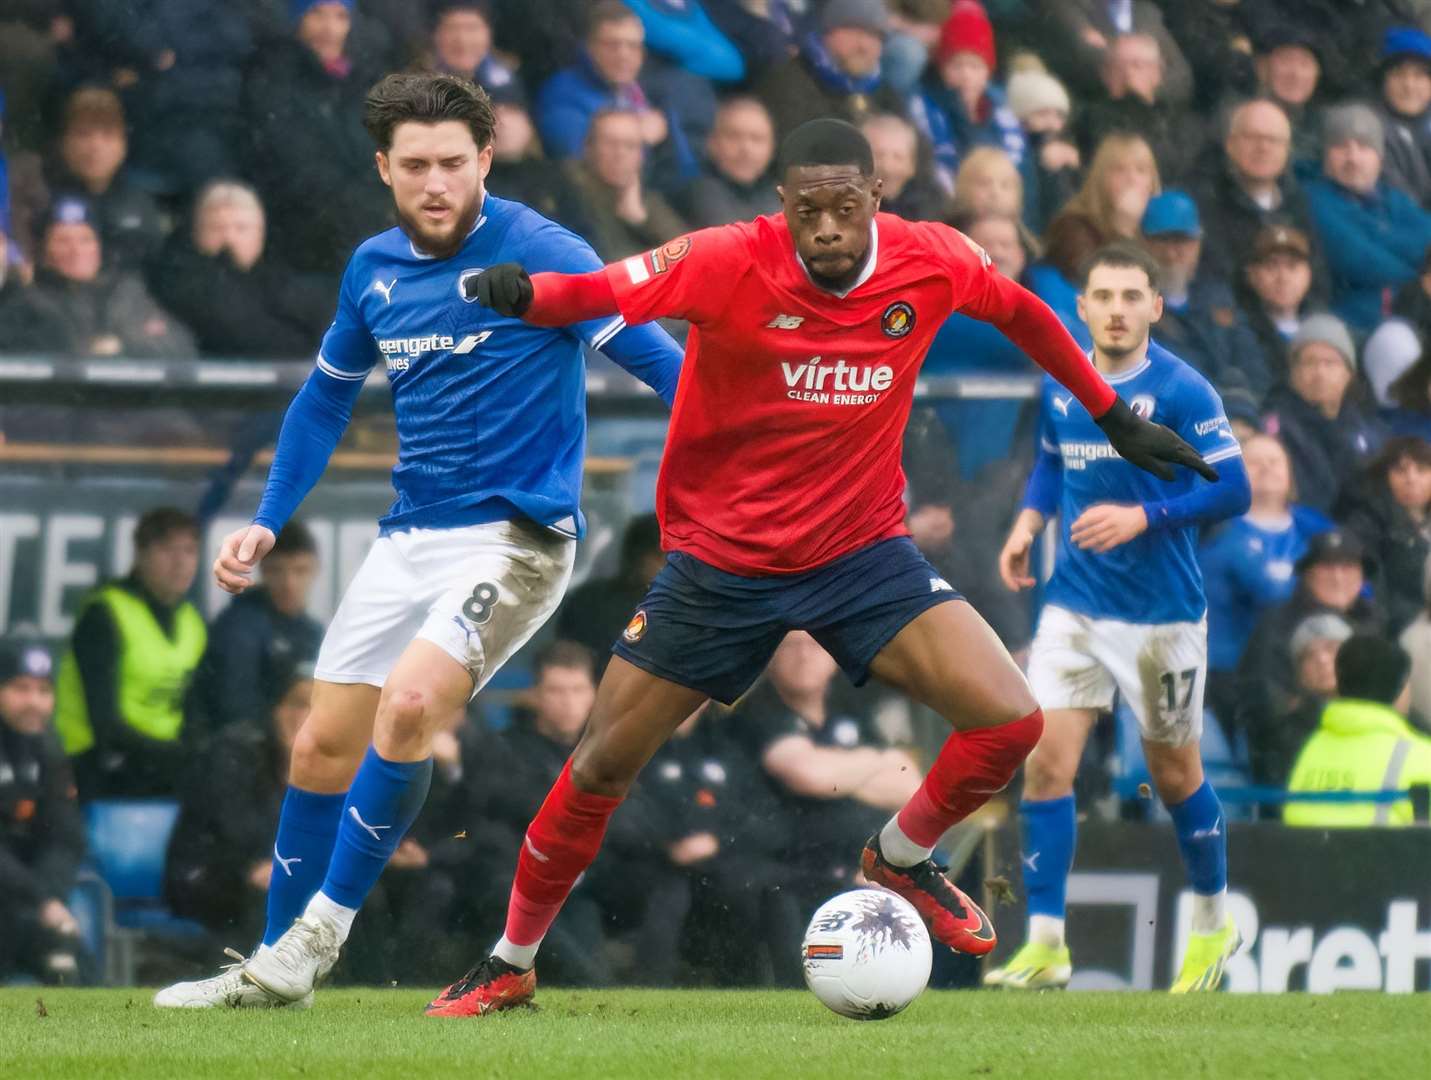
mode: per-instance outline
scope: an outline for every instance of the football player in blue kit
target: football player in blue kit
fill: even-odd
[[[365,122],[377,145],[376,168],[392,192],[399,225],[365,241],[355,251],[342,279],[335,320],[325,335],[313,370],[287,412],[262,500],[252,523],[226,537],[213,571],[223,589],[241,593],[278,532],[323,472],[375,361],[382,360],[391,389],[400,452],[391,478],[397,497],[380,523],[379,537],[343,597],[320,648],[311,712],[295,740],[270,877],[266,933],[257,949],[211,978],[167,987],[154,998],[158,1007],[307,1007],[315,984],[332,968],[358,909],[424,803],[432,771],[431,738],[549,618],[563,596],[584,524],[579,506],[585,441],[585,345],[601,350],[672,402],[682,350],[655,325],[628,327],[618,315],[560,329],[537,327],[477,304],[469,284],[482,268],[505,262],[570,274],[602,268],[588,244],[522,204],[485,192],[496,119],[485,91],[457,76],[388,75],[367,96]]]
[[[1073,970],[1064,934],[1066,880],[1072,867],[1076,827],[1073,781],[1091,726],[1119,695],[1138,720],[1153,785],[1172,817],[1193,896],[1191,933],[1174,992],[1216,989],[1241,940],[1226,912],[1226,831],[1220,803],[1203,774],[1199,746],[1208,655],[1205,593],[1197,558],[1198,527],[1245,513],[1251,494],[1240,448],[1215,390],[1195,370],[1150,340],[1150,327],[1162,313],[1157,263],[1138,246],[1122,243],[1100,249],[1086,263],[1078,306],[1092,336],[1094,364],[1134,412],[1178,432],[1221,476],[1212,484],[1186,469],[1166,484],[1120,459],[1085,409],[1057,383],[1044,380],[1040,444],[1022,508],[1000,556],[1000,574],[1011,590],[1030,587],[1029,549],[1049,519],[1059,515],[1057,555],[1029,657],[1029,680],[1047,721],[1040,741],[1024,765],[1022,869],[1029,915],[1028,940],[1005,965],[986,974],[984,984],[1017,990],[1067,986]]]

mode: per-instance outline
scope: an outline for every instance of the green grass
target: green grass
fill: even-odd
[[[929,992],[902,1015],[882,1022],[858,1023],[835,1017],[804,992],[675,991],[542,991],[540,1009],[473,1020],[431,1020],[420,1015],[429,994],[405,990],[324,990],[312,1012],[159,1012],[145,990],[56,990],[0,989],[0,1077],[169,1078],[249,1077],[425,1078],[673,1078],[680,1080],[869,1076],[876,1078],[1029,1077],[1156,1078],[1406,1078],[1424,1074],[1431,1057],[1431,1006],[1425,995],[1253,996],[1214,995],[1177,1000],[1161,994],[1048,994],[1031,997],[978,993]]]

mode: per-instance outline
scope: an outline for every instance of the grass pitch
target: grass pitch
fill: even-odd
[[[1427,995],[1249,996],[1223,994],[1179,999],[1160,994],[1044,994],[1029,997],[990,993],[928,992],[901,1016],[861,1024],[831,1015],[808,993],[789,991],[541,991],[540,1008],[475,1020],[434,1020],[420,1014],[431,994],[409,990],[322,990],[311,1012],[162,1012],[151,1007],[149,990],[0,989],[0,1078],[74,1078],[340,1077],[346,1080],[451,1076],[557,1080],[561,1078],[792,1080],[805,1077],[1056,1078],[1296,1077],[1300,1080],[1423,1076],[1431,1051]]]

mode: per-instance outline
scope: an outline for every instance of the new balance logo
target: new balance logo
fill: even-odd
[[[1068,416],[1068,410],[1071,399],[1054,396],[1052,402],[1055,409],[1061,414],[1066,417]]]
[[[766,324],[766,328],[786,330],[793,330],[800,327],[804,321],[804,317],[779,314]]]
[[[549,857],[541,852],[533,845],[529,835],[524,838],[524,845],[527,851],[536,859],[540,862],[545,863],[550,862]]]
[[[349,815],[357,824],[371,835],[374,840],[381,842],[380,831],[391,829],[390,825],[370,825],[363,821],[356,807],[354,806],[349,806],[348,811]]]
[[[384,296],[387,303],[391,304],[391,293],[396,284],[398,279],[394,278],[390,283],[384,284],[380,279],[373,282],[373,290],[379,292]]]
[[[1191,835],[1192,839],[1197,840],[1211,839],[1221,835],[1221,820],[1219,816],[1210,828],[1195,830]]]
[[[290,868],[292,864],[303,861],[301,857],[293,857],[286,859],[282,857],[277,848],[275,843],[273,851],[275,860],[288,877],[292,877],[293,873]]]
[[[946,580],[941,577],[930,577],[930,586],[931,592],[946,591],[954,591],[952,586]]]

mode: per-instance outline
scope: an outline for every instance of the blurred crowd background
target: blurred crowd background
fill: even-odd
[[[310,365],[351,248],[393,221],[360,117],[366,89],[392,69],[441,70],[473,78],[491,93],[499,120],[489,190],[533,205],[615,261],[690,230],[779,211],[771,163],[781,135],[813,116],[845,117],[871,139],[889,213],[956,224],[1090,343],[1075,309],[1075,268],[1095,247],[1119,237],[1144,243],[1162,266],[1166,311],[1153,336],[1213,381],[1242,440],[1253,489],[1252,511],[1203,537],[1211,645],[1207,756],[1238,817],[1278,817],[1285,787],[1404,788],[1431,781],[1431,572],[1431,4],[1428,0],[71,0],[0,0],[0,468],[17,473],[64,446],[117,462],[116,448],[238,448],[228,476],[195,507],[155,492],[132,534],[132,567],[66,600],[69,636],[46,641],[16,624],[0,651],[0,927],[0,978],[98,979],[117,975],[85,937],[74,886],[95,863],[122,904],[96,842],[141,845],[151,820],[169,842],[135,896],[129,925],[165,946],[140,962],[206,962],[217,942],[246,948],[258,935],[289,743],[305,713],[321,624],[309,613],[321,548],[301,521],[288,526],[262,570],[262,585],[207,620],[197,604],[204,531],[275,426],[273,409],[111,408],[12,397],[4,357]],[[936,719],[877,689],[853,693],[812,639],[794,633],[744,702],[694,717],[652,764],[543,952],[543,978],[574,983],[799,980],[793,943],[811,906],[852,879],[858,842],[912,791],[942,735]],[[605,656],[662,561],[646,475],[635,484],[611,559],[571,593],[551,628],[440,740],[433,796],[363,915],[340,976],[357,981],[432,980],[498,933],[520,836],[581,730]],[[993,328],[953,314],[924,368],[951,388],[989,380],[1019,393],[922,393],[905,442],[911,530],[919,546],[1021,656],[1036,610],[998,585],[993,563],[1032,457],[1034,364]],[[1115,716],[1089,748],[1079,801],[1104,817],[1156,818],[1160,810],[1136,793],[1136,740]],[[1338,708],[1337,647],[1355,633],[1400,643],[1409,661],[1410,707],[1392,687],[1370,708]],[[1299,806],[1298,824],[1411,824],[1410,802]],[[365,417],[347,445],[390,454],[391,424]],[[949,854],[976,885],[982,871],[969,846]]]

